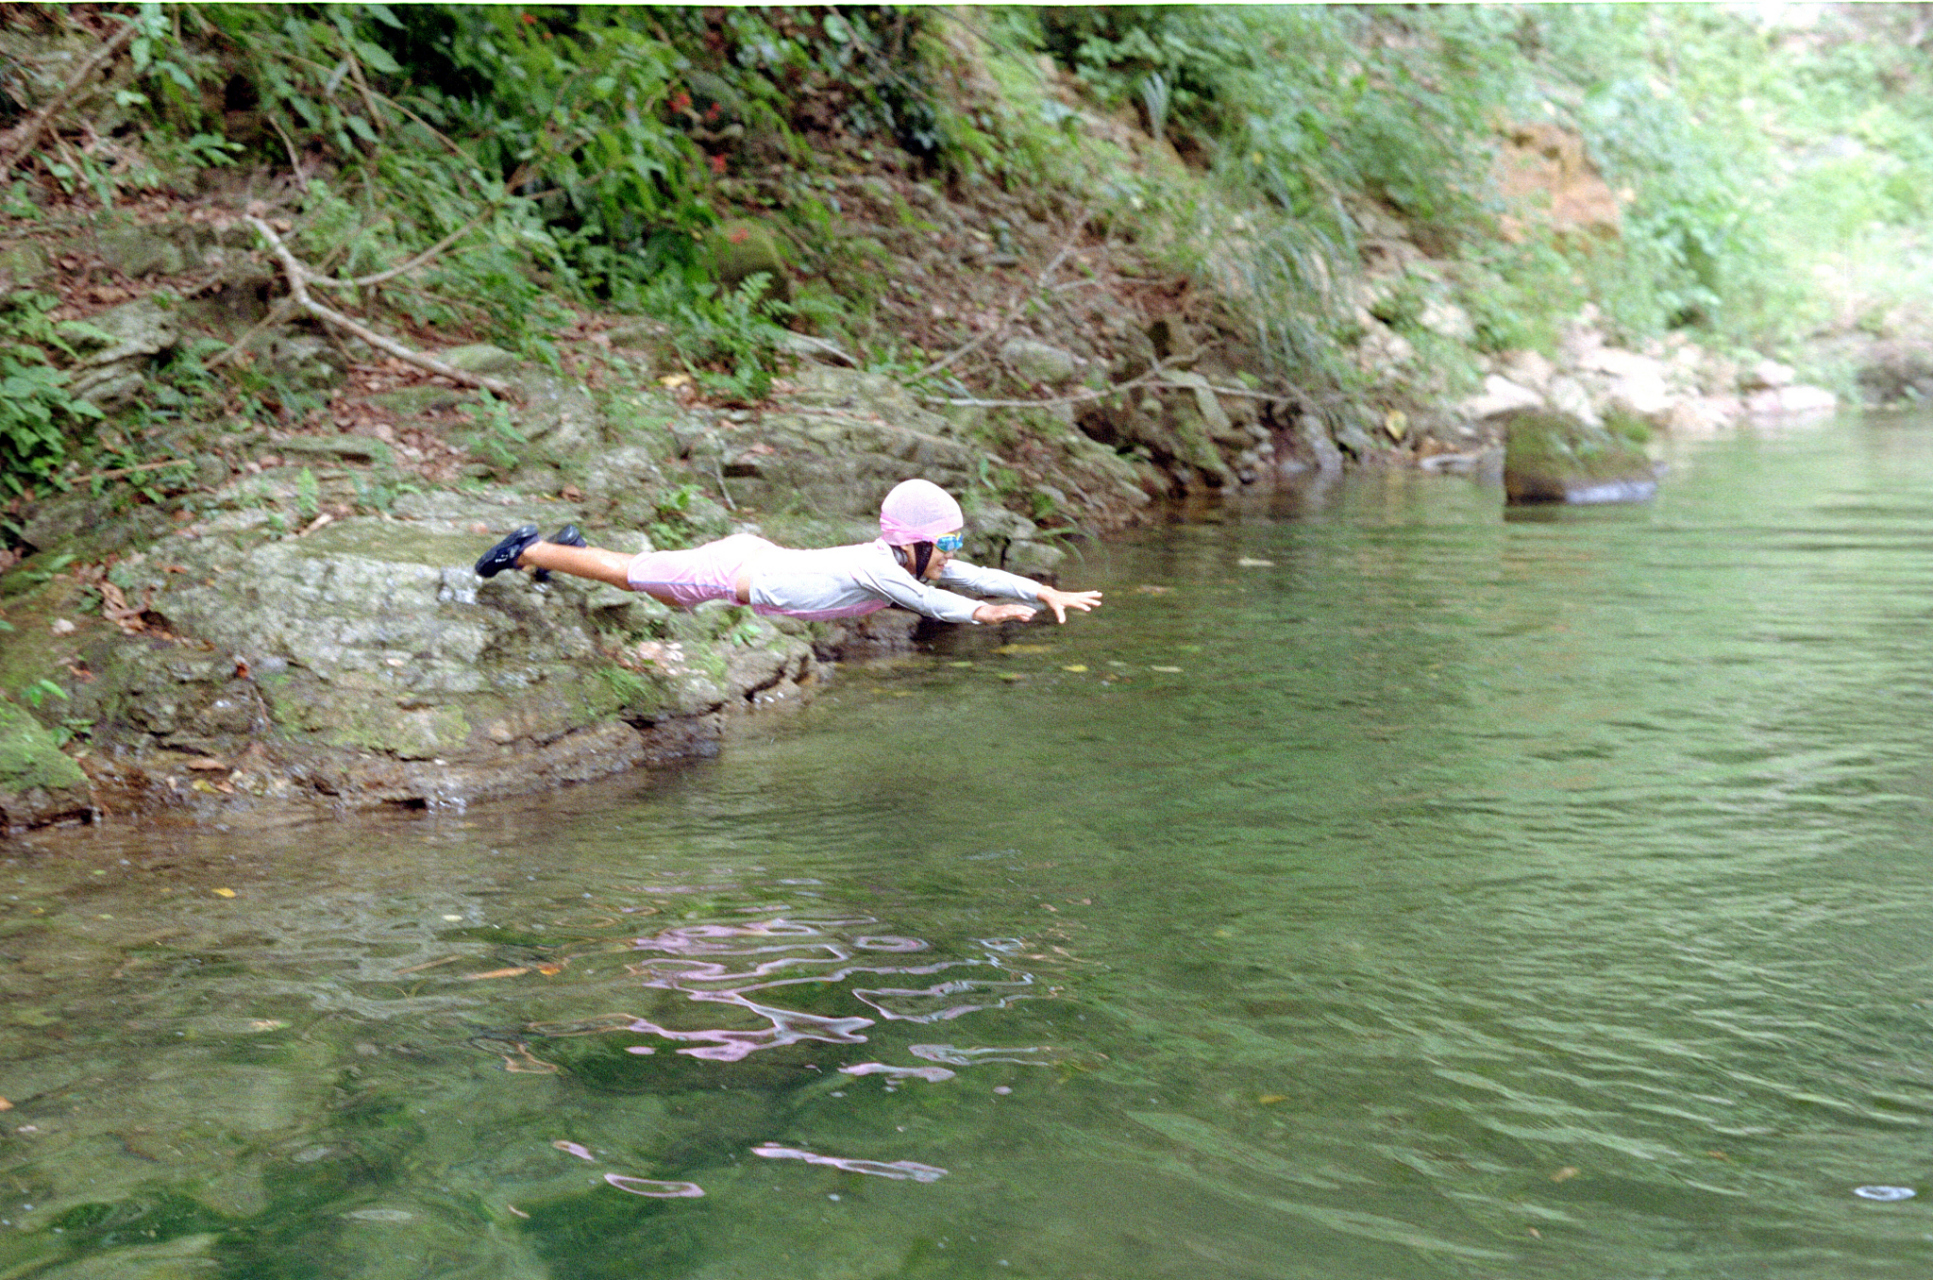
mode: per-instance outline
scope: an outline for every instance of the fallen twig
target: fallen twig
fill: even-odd
[[[91,77],[121,52],[133,39],[137,30],[136,23],[129,21],[117,33],[87,58],[57,93],[30,118],[10,132],[13,136],[0,156],[0,175],[9,172],[22,157],[30,153],[54,118],[76,96]]]
[[[779,348],[798,355],[823,354],[837,359],[854,368],[861,368],[861,361],[848,354],[829,341],[810,335],[787,332],[777,340]]]
[[[195,466],[194,459],[175,458],[165,460],[95,472],[73,477],[67,482],[74,484],[96,480],[117,478],[134,474],[172,467]]]
[[[262,236],[281,263],[290,288],[290,296],[297,307],[322,320],[399,359],[466,385],[479,387],[501,395],[511,395],[513,388],[502,380],[462,370],[434,357],[415,351],[310,297],[307,286],[316,276],[295,257],[271,226],[260,218],[250,215],[246,220]]]

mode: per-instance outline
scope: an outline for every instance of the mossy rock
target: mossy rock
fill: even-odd
[[[781,302],[791,302],[792,292],[789,269],[778,239],[769,229],[756,221],[738,219],[723,222],[712,232],[709,242],[714,274],[723,292],[733,291],[752,276],[762,273],[768,277],[766,296]]]
[[[1506,438],[1504,476],[1507,501],[1512,504],[1642,501],[1656,493],[1656,471],[1651,460],[1642,449],[1642,428],[1633,429],[1614,422],[1595,427],[1569,415],[1540,409],[1523,409],[1503,417]]]
[[[60,751],[54,736],[26,711],[10,703],[0,702],[0,824],[9,829],[40,825],[68,818],[84,817],[91,812],[88,780],[75,761]]]

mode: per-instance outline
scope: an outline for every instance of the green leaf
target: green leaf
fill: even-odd
[[[403,73],[403,67],[395,61],[387,51],[380,46],[365,40],[357,40],[354,47],[364,64],[385,75],[398,75]]]

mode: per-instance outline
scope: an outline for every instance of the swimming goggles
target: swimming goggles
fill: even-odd
[[[951,555],[959,551],[963,545],[963,536],[960,532],[938,536],[933,542],[938,551]]]

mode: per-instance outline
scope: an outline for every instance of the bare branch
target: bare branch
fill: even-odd
[[[379,273],[347,280],[312,272],[309,282],[319,287],[338,288],[357,288],[372,287],[407,274],[437,257],[506,203],[526,180],[535,162],[528,161],[519,166],[474,217],[438,242],[402,264]],[[617,161],[593,176],[599,177],[616,167]]]
[[[89,473],[68,478],[67,483],[74,484],[102,479],[118,478],[130,475],[173,467],[195,466],[193,459],[176,458],[142,464]]]
[[[512,395],[513,388],[502,380],[461,370],[433,357],[413,350],[368,328],[359,322],[317,301],[309,295],[308,286],[314,277],[310,270],[297,260],[272,227],[260,218],[250,215],[246,220],[263,238],[280,261],[289,284],[291,299],[298,308],[390,355],[463,384],[482,388],[501,395]]]
[[[450,246],[472,230],[494,211],[502,202],[502,197],[488,204],[474,217],[441,240],[400,265],[372,275],[345,280],[331,276],[313,275],[309,282],[317,286],[332,288],[359,288],[372,287],[409,273],[439,256]]]
[[[0,152],[0,174],[10,172],[16,163],[33,149],[56,115],[69,104],[95,74],[116,57],[133,39],[138,28],[135,23],[127,22],[120,31],[87,58],[57,93],[28,120],[11,131],[12,137]]]

